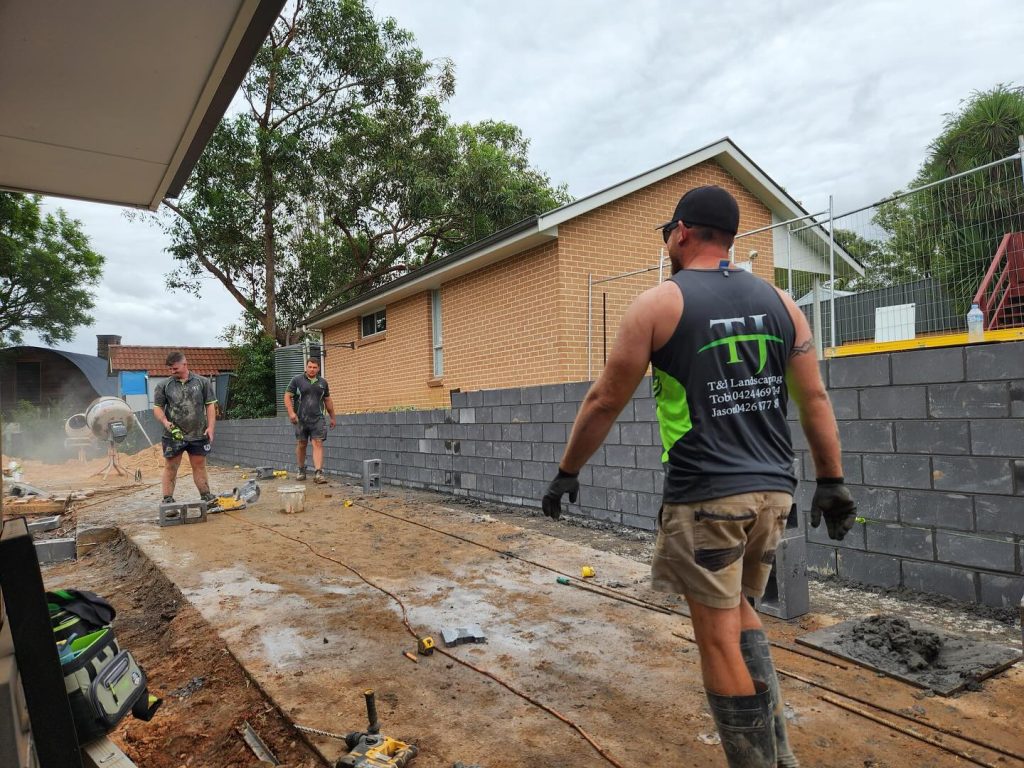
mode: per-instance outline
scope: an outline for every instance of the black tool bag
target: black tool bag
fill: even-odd
[[[108,601],[92,592],[83,590],[61,589],[45,593],[51,617],[62,611],[78,617],[84,622],[83,626],[92,628],[90,631],[111,625],[116,615],[116,611]]]

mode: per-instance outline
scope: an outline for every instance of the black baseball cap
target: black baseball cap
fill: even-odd
[[[718,229],[734,235],[738,232],[739,220],[739,207],[734,197],[724,188],[714,185],[696,187],[688,191],[678,202],[672,220],[655,228],[663,230],[681,221],[688,226],[700,225]]]

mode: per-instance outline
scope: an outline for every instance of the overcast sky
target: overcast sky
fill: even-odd
[[[766,173],[812,211],[826,209],[831,192],[838,213],[871,202],[907,185],[924,158],[929,142],[942,131],[943,117],[975,90],[986,90],[1000,82],[1024,85],[1020,33],[1024,26],[1024,0],[735,0],[718,4],[664,0],[434,0],[378,0],[373,5],[377,16],[392,16],[413,33],[427,57],[454,60],[458,87],[448,110],[457,121],[504,120],[519,125],[532,142],[531,161],[578,198],[612,185],[729,135]],[[121,210],[112,206],[48,199],[81,220],[94,248],[108,258],[91,327],[81,329],[66,350],[95,354],[95,334],[121,334],[125,344],[218,346],[223,327],[238,320],[240,307],[213,278],[203,280],[202,300],[164,290],[164,276],[173,266],[160,231],[124,217]]]

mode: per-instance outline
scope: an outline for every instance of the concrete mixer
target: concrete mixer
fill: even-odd
[[[73,415],[65,422],[65,432],[68,438],[68,443],[81,445],[85,439],[91,437],[108,443],[108,464],[96,474],[103,473],[105,478],[112,468],[119,474],[128,475],[118,464],[116,445],[124,441],[132,428],[137,424],[134,414],[126,402],[116,397],[104,396],[93,400],[83,413]]]

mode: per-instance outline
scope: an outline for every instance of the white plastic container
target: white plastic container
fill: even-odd
[[[971,308],[967,315],[968,343],[975,343],[984,341],[984,316],[978,304],[972,304]]]
[[[284,509],[282,510],[287,514],[293,514],[304,511],[305,487],[300,485],[294,485],[292,486],[283,486],[277,489],[281,497]]]

